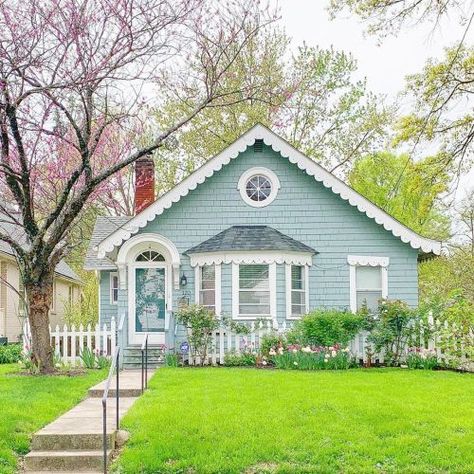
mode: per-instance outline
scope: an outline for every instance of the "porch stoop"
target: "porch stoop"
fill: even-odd
[[[29,474],[51,472],[58,474],[63,473],[96,473],[103,472],[102,417],[102,398],[104,391],[105,381],[89,389],[89,397],[66,413],[33,435],[31,450],[24,458],[24,471]],[[119,417],[123,417],[141,393],[141,372],[132,370],[120,372],[120,388]],[[119,436],[115,424],[115,377],[109,391],[109,398],[107,404],[107,441],[108,447],[107,454],[109,461],[120,437],[123,441],[124,436]],[[152,371],[148,375],[151,379]]]
[[[137,345],[130,345],[123,350],[123,369],[137,369],[141,368],[142,360],[141,346]],[[157,346],[149,345],[148,348],[148,368],[154,369],[164,364],[165,351],[165,347],[162,345]]]

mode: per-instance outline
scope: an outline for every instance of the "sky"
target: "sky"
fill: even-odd
[[[401,113],[410,111],[409,98],[401,98],[397,95],[403,90],[406,76],[421,71],[428,58],[441,58],[445,47],[457,44],[465,29],[460,25],[457,17],[445,18],[436,30],[430,23],[403,28],[397,36],[389,36],[381,41],[375,36],[366,34],[367,25],[357,17],[346,12],[339,15],[335,20],[331,20],[327,8],[329,0],[279,0],[282,21],[287,33],[292,39],[292,46],[295,48],[305,42],[309,45],[326,48],[331,46],[352,53],[358,64],[360,77],[366,77],[369,90],[382,95],[389,101],[399,99]],[[474,169],[461,181],[460,194],[474,185]],[[471,29],[465,43],[474,43],[474,33]]]

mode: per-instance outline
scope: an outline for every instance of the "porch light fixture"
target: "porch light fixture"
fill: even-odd
[[[183,273],[180,279],[180,285],[182,286],[186,286],[187,284],[187,278],[185,274]]]

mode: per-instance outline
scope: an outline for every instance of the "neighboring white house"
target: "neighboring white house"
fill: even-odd
[[[0,337],[7,337],[9,342],[18,342],[23,330],[23,303],[18,294],[22,286],[20,280],[19,269],[12,250],[7,243],[0,241]],[[52,327],[64,324],[64,319],[66,308],[69,303],[79,301],[81,294],[82,283],[80,279],[64,260],[57,265],[54,283],[53,305],[50,312],[50,322]]]

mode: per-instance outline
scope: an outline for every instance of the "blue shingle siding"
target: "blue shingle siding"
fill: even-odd
[[[111,304],[110,299],[110,271],[105,271],[103,270],[98,273],[100,273],[100,314],[101,324],[106,323],[108,326],[112,317],[115,317],[117,321],[117,312],[118,304]]]
[[[190,296],[190,301],[194,301],[194,271],[189,264],[189,257],[183,254],[186,250],[204,241],[234,225],[267,225],[315,249],[319,254],[313,256],[313,264],[309,272],[310,307],[328,307],[349,308],[350,299],[348,255],[390,256],[390,264],[388,269],[389,297],[405,300],[411,305],[416,305],[418,300],[417,281],[417,251],[406,244],[318,182],[269,147],[263,146],[263,153],[255,153],[252,146],[148,224],[141,232],[156,232],[172,240],[181,254],[181,272],[185,273],[188,279],[186,290]],[[237,188],[238,179],[244,171],[255,166],[261,166],[273,170],[279,178],[281,187],[275,200],[268,207],[254,208],[244,203]],[[286,317],[285,271],[283,265],[277,265],[277,316],[280,321]],[[222,313],[231,315],[231,265],[222,264]],[[102,272],[101,286],[108,302],[108,295],[105,289],[109,286],[108,272]],[[113,313],[113,309],[102,303],[101,309],[104,318]],[[174,290],[174,308],[183,292]]]

